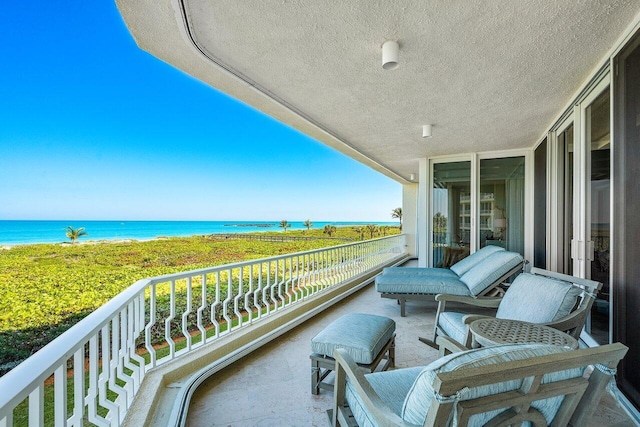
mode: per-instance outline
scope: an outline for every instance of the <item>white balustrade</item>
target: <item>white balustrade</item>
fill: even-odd
[[[92,313],[0,379],[0,427],[16,425],[41,426],[46,424],[58,426],[79,426],[88,423],[100,426],[119,426],[149,370],[260,320],[327,289],[400,257],[405,253],[403,234],[351,244],[231,264],[140,280]],[[13,410],[24,405],[24,410]]]

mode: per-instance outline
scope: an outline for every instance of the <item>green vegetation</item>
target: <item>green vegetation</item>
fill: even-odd
[[[313,224],[308,218],[307,220],[305,220],[303,224],[307,229],[307,231],[311,229],[310,228],[314,225]]]
[[[196,236],[188,238],[172,238],[141,242],[23,245],[0,251],[0,351],[0,374],[16,362],[29,356],[94,310],[137,281],[144,278],[241,261],[321,248],[346,243],[340,240],[328,240],[325,232],[319,229],[289,231],[286,236],[316,237],[316,239],[285,241],[267,241],[247,239],[223,239],[213,236]],[[348,227],[329,226],[333,230],[329,237],[359,240],[361,234]],[[395,226],[388,234],[398,233]]]
[[[323,231],[323,233],[328,235],[329,237],[333,237],[333,235],[336,231],[336,227],[332,225],[325,225]]]
[[[287,220],[282,220],[279,225],[282,229],[283,227],[283,231],[286,232],[287,228],[291,227]]]
[[[399,229],[402,230],[402,217],[403,215],[401,206],[393,210],[391,214],[391,217],[395,219],[395,218],[399,219],[400,223]]]
[[[83,236],[87,236],[88,234],[84,227],[76,228],[78,229],[71,227],[73,226],[69,226],[64,229],[66,232],[66,236],[70,239],[72,243],[75,243],[79,237]]]

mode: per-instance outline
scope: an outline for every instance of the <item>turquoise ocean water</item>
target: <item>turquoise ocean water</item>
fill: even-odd
[[[146,240],[161,237],[202,235],[217,233],[252,233],[270,231],[282,231],[279,221],[129,221],[47,220],[0,220],[0,245],[10,245],[41,243],[52,243],[69,242],[64,230],[68,225],[75,228],[84,227],[89,235],[81,237],[78,241],[99,240],[112,240],[125,239]],[[313,228],[322,228],[328,224],[338,226],[360,226],[369,224],[397,226],[398,222],[313,222]],[[300,230],[305,229],[303,222],[292,221],[289,230]]]

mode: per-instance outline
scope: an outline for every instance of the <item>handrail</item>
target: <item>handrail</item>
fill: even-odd
[[[83,419],[100,426],[116,426],[121,424],[148,371],[262,319],[369,270],[374,269],[405,253],[404,235],[395,235],[366,241],[165,275],[139,280],[79,322],[0,379],[0,427],[13,425],[13,410],[27,399],[29,426],[45,425],[45,382],[53,384],[54,425],[79,425]],[[73,388],[73,402],[67,402],[67,387]]]

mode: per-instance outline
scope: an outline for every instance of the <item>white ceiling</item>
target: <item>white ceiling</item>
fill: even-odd
[[[287,0],[272,1],[202,0],[116,0],[128,27],[141,48],[197,78],[335,148],[401,182],[418,171],[418,159],[429,156],[531,147],[536,143],[594,70],[603,64],[610,49],[640,12],[639,0],[575,1],[543,0],[514,1],[484,0],[427,1],[423,0],[317,1]],[[394,70],[382,70],[380,45],[389,38],[400,43],[400,66]],[[422,124],[434,124],[432,139],[421,138]]]

